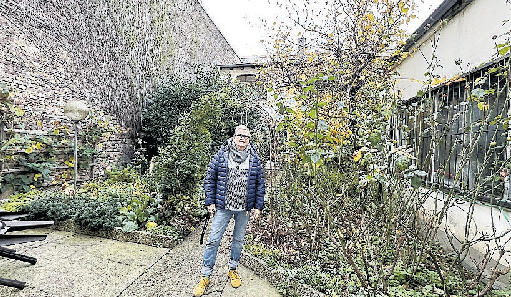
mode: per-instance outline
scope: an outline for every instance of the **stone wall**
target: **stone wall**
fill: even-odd
[[[54,130],[56,124],[71,126],[63,114],[63,106],[69,100],[81,99],[86,101],[90,107],[103,110],[112,117],[112,121],[120,126],[121,132],[110,137],[102,148],[106,160],[117,162],[129,157],[133,143],[141,124],[141,113],[153,89],[171,74],[187,77],[193,76],[195,64],[210,67],[220,64],[235,64],[241,61],[200,5],[196,0],[0,0],[0,82],[5,82],[15,90],[15,101],[25,112],[23,123],[15,127],[19,133],[39,134]]]

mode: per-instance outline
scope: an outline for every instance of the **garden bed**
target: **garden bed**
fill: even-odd
[[[51,228],[56,230],[72,232],[87,235],[94,236],[126,242],[142,244],[155,247],[166,248],[171,248],[182,242],[178,239],[173,237],[151,233],[144,231],[123,232],[121,227],[114,228],[113,230],[92,230],[81,228],[71,220],[66,220],[68,221],[55,223]]]
[[[240,263],[254,271],[257,275],[266,280],[271,284],[280,290],[285,289],[286,291],[286,295],[290,295],[316,297],[324,297],[326,295],[305,284],[296,282],[292,283],[286,277],[284,273],[285,268],[276,265],[270,266],[263,260],[256,257],[249,253],[244,251],[241,258]]]

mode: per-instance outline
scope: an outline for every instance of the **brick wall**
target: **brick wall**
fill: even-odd
[[[184,77],[193,75],[193,65],[200,64],[209,67],[220,64],[232,64],[240,62],[236,54],[196,0],[0,0],[0,81],[7,82],[16,92],[15,101],[25,112],[23,124],[16,127],[20,133],[42,133],[53,130],[56,122],[71,126],[63,114],[63,106],[70,99],[84,99],[90,107],[102,109],[112,117],[112,121],[120,126],[122,132],[111,136],[102,147],[102,158],[113,163],[128,160],[134,144],[133,140],[140,128],[141,111],[153,89],[170,74],[177,74]]]

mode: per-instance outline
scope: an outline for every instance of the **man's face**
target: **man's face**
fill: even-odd
[[[250,140],[250,135],[249,131],[245,130],[239,130],[235,133],[234,137],[234,141],[237,149],[241,151],[245,149],[248,145]]]

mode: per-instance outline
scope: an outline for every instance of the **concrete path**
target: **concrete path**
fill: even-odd
[[[47,229],[22,231],[25,233],[44,233],[49,235],[45,241],[8,246],[18,252],[39,259],[35,265],[5,258],[0,258],[0,277],[22,281],[28,283],[23,290],[0,286],[0,296],[9,297],[135,297],[192,296],[192,291],[199,279],[199,273],[204,245],[199,244],[200,230],[196,230],[183,242],[172,249],[157,248],[139,244],[124,242],[60,231],[51,231]],[[204,296],[211,297],[248,297],[252,296],[263,297],[280,296],[275,288],[248,269],[240,265],[239,270],[243,280],[243,285],[236,289],[232,288],[227,278],[227,265],[230,234],[227,233],[221,246],[214,273],[211,278],[211,283]]]

